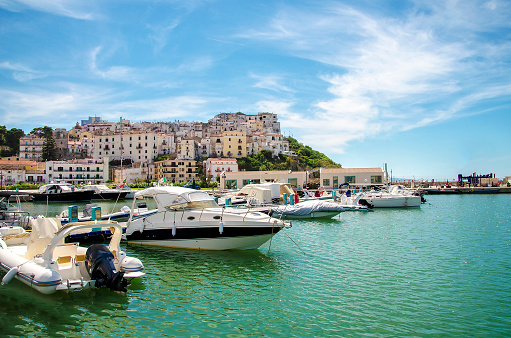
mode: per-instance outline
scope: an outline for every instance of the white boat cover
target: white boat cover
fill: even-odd
[[[193,189],[175,186],[158,186],[144,189],[135,193],[135,198],[146,196],[152,196],[155,200],[159,207],[166,207],[170,206],[183,204],[191,202],[206,201],[213,201],[213,198],[209,194]]]
[[[344,207],[339,204],[339,203],[322,200],[308,200],[306,201],[300,202],[294,205],[283,205],[276,207],[271,208],[271,211],[275,214],[282,214],[287,215],[302,216],[310,214],[314,212],[340,212],[344,211]]]

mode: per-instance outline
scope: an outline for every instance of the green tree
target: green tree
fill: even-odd
[[[17,154],[19,149],[19,139],[26,134],[21,129],[13,128],[9,130],[4,126],[0,126],[0,147],[1,151],[0,156],[12,156]]]
[[[342,167],[340,164],[336,163],[322,153],[317,151],[313,149],[309,146],[301,144],[295,139],[291,137],[288,137],[287,140],[289,142],[290,150],[300,155],[298,159],[299,162],[298,165],[305,170],[312,169],[320,167],[329,168],[338,168]]]
[[[32,130],[31,134],[44,138],[45,140],[42,151],[42,159],[45,161],[58,160],[58,151],[56,143],[53,137],[53,131],[51,127],[46,126],[44,127],[37,127]]]
[[[24,130],[16,128],[11,128],[7,133],[7,144],[11,149],[11,156],[16,154],[19,152],[20,140],[21,137],[25,136]]]

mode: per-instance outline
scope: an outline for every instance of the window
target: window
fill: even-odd
[[[225,183],[225,187],[223,188],[228,189],[237,189],[237,180],[226,180]]]
[[[330,186],[330,179],[323,179],[323,186]]]
[[[355,176],[345,176],[345,183],[356,183],[356,181]]]
[[[382,176],[380,175],[376,176],[371,176],[371,183],[382,183]]]
[[[290,178],[289,177],[288,182],[293,188],[297,188],[298,185],[297,182],[298,181],[297,178]]]

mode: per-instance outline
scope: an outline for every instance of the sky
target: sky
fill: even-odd
[[[367,1],[277,0],[273,1],[197,0],[0,0],[0,125],[30,132],[33,128],[45,126],[70,129],[78,122],[94,115],[109,121],[117,121],[122,117],[131,121],[168,122],[179,120],[205,122],[222,112],[253,114],[271,112],[278,115],[282,133],[323,153],[346,168],[381,167],[386,163],[394,178],[453,180],[459,175],[494,173],[499,179],[511,174],[511,2],[502,0],[422,1]]]

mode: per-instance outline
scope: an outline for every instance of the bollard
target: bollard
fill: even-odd
[[[78,206],[68,206],[68,210],[69,222],[77,222],[78,220]]]
[[[97,206],[91,208],[91,219],[94,220],[101,220],[101,207]]]

